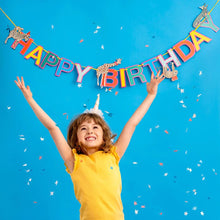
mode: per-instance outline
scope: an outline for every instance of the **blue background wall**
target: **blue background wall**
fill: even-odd
[[[138,126],[127,150],[120,163],[123,184],[122,197],[126,220],[141,219],[164,219],[168,220],[197,219],[219,220],[220,193],[219,188],[220,181],[219,174],[220,167],[219,160],[220,106],[219,71],[220,31],[216,33],[210,29],[200,27],[197,31],[213,39],[210,43],[202,43],[200,51],[191,59],[179,67],[178,81],[172,82],[168,79],[164,80],[159,89],[158,95],[146,116]],[[19,53],[22,47],[18,46],[16,50],[11,49],[12,38],[5,46],[4,42],[8,34],[7,28],[15,28],[2,12],[0,18],[0,52],[1,62],[0,111],[1,119],[0,202],[0,220],[23,219],[43,219],[48,220],[79,219],[79,204],[75,199],[71,180],[64,167],[63,162],[46,128],[39,122],[14,82],[17,76],[23,76],[27,85],[30,85],[34,98],[59,126],[65,136],[70,119],[85,110],[84,104],[89,108],[93,107],[97,93],[101,94],[100,109],[112,113],[111,118],[106,112],[104,116],[113,131],[119,135],[126,122],[146,96],[146,85],[135,78],[136,85],[123,88],[117,87],[110,92],[96,86],[95,71],[91,71],[83,78],[82,87],[78,87],[76,71],[56,77],[55,72],[56,68],[47,66],[43,70],[34,65],[34,59],[27,60]],[[67,0],[61,1],[53,0],[39,1],[12,0],[0,2],[0,6],[17,25],[24,28],[26,34],[29,30],[35,42],[60,56],[82,65],[96,68],[102,64],[114,62],[116,58],[122,58],[122,64],[115,69],[135,65],[163,53],[185,38],[193,28],[192,22],[201,11],[198,7],[203,5],[204,1],[145,0],[127,1],[117,0],[105,1],[73,1]],[[218,4],[211,14],[215,24],[220,27],[220,5]],[[209,11],[214,4],[215,0],[207,1]],[[145,72],[146,79],[150,80],[150,74]],[[97,26],[102,27],[94,34]]]

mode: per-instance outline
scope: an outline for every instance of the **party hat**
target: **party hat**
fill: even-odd
[[[85,113],[91,113],[99,115],[101,118],[104,118],[102,111],[99,109],[100,98],[100,94],[98,94],[97,97],[97,99],[95,103],[94,108],[89,109],[91,110],[86,109],[84,112]]]

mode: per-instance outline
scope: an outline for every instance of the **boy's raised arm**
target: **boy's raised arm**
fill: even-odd
[[[151,79],[150,83],[147,83],[147,90],[148,94],[147,96],[142,103],[137,109],[128,121],[124,127],[117,141],[115,142],[116,150],[120,157],[121,158],[125,152],[128,146],[136,127],[142,119],[147,112],[152,103],[156,96],[159,83],[163,81],[164,79],[164,74],[160,75],[160,71],[159,71],[155,78],[153,72],[151,75]]]
[[[21,81],[18,76],[16,82],[15,80],[16,85],[20,88],[24,96],[34,112],[37,117],[41,122],[49,131],[61,156],[65,162],[66,162],[68,167],[71,169],[74,164],[74,156],[65,138],[60,130],[56,125],[56,124],[43,110],[32,97],[32,93],[29,86],[25,87],[25,83],[24,82],[23,77],[21,77]]]

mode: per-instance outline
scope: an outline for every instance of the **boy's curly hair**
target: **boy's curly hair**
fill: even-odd
[[[102,127],[103,131],[103,143],[100,147],[99,150],[103,151],[107,154],[110,150],[112,146],[112,139],[117,135],[112,135],[112,134],[109,127],[105,121],[98,115],[93,113],[84,113],[80,115],[71,122],[68,128],[67,141],[71,149],[76,149],[77,153],[79,154],[83,154],[88,155],[87,150],[86,152],[86,147],[79,143],[78,144],[77,132],[79,127],[82,123],[86,121],[89,122],[92,120],[94,120],[94,122]]]

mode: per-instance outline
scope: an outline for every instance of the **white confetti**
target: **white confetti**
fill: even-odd
[[[203,94],[200,94],[196,97],[199,97]]]
[[[179,102],[183,104],[185,102],[183,100],[179,101]]]
[[[51,25],[51,28],[54,29],[54,25]]]
[[[119,28],[122,30],[123,28],[124,27]]]
[[[192,169],[191,168],[187,168],[188,171],[191,172],[192,172]]]
[[[21,138],[19,139],[24,141],[25,139],[26,138]]]
[[[183,108],[187,108],[187,107],[184,103],[182,106]]]
[[[181,88],[179,87],[179,83],[177,83],[177,89]]]
[[[158,125],[156,126],[155,127],[155,128],[159,128],[161,126]]]
[[[58,183],[57,179],[55,182],[55,185],[59,184]]]
[[[199,213],[203,216],[204,216],[204,212],[202,211]]]
[[[180,92],[183,93],[184,93],[184,89],[181,89]]]
[[[98,30],[97,30],[93,32],[95,33],[94,34],[98,33]]]
[[[7,106],[7,109],[10,110],[12,108],[9,106]]]
[[[185,156],[188,152],[189,151],[185,151]]]
[[[203,177],[202,180],[203,182],[205,179],[205,177]]]
[[[79,87],[77,88],[81,88],[82,86],[83,85],[79,83],[77,86]]]
[[[27,150],[27,148],[25,148],[24,151],[25,153]]]
[[[24,167],[28,165],[26,164],[21,165],[24,166]]]
[[[184,212],[184,215],[187,216],[188,214],[188,212]]]
[[[138,210],[135,210],[135,214],[138,214]]]
[[[97,27],[96,29],[100,29],[102,27],[98,26]]]
[[[39,140],[44,141],[44,138],[42,137],[39,138],[41,139]]]
[[[196,206],[191,209],[194,210],[194,211],[198,209],[197,208]]]
[[[104,45],[103,46],[102,44],[101,49],[104,49]]]
[[[164,176],[168,176],[168,173],[164,173]]]
[[[152,128],[150,128],[149,130],[150,134],[152,132]]]
[[[199,74],[200,77],[202,75],[202,71],[200,71]]]
[[[198,167],[202,166],[200,165],[202,164],[197,164]]]
[[[137,162],[133,162],[133,164],[139,164]]]
[[[148,188],[151,189],[151,185],[148,184]]]
[[[194,113],[192,117],[192,118],[196,118],[196,114]]]
[[[50,192],[50,196],[53,196],[54,194],[54,192]]]
[[[28,172],[26,173],[30,172],[30,169],[29,169],[25,171]]]

